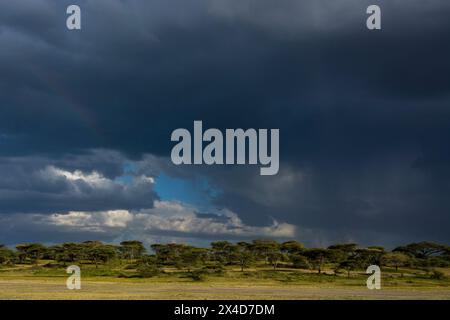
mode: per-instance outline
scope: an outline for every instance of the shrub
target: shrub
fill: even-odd
[[[432,267],[448,267],[450,264],[449,262],[442,257],[432,257],[428,258],[428,265]]]
[[[44,265],[41,267],[46,268],[53,269],[60,268],[61,266],[60,264],[56,263],[48,263]]]
[[[188,273],[188,277],[195,281],[200,281],[204,280],[204,278],[205,272],[202,270],[195,270]]]
[[[301,255],[295,254],[290,256],[291,262],[292,260],[293,266],[294,268],[305,269],[310,269],[311,267],[307,258]]]
[[[209,274],[223,274],[224,272],[224,267],[220,264],[216,264],[218,265],[211,265],[205,266],[200,270],[203,272]]]
[[[441,280],[445,278],[445,274],[442,272],[438,270],[432,270],[432,272],[430,276],[433,279]]]
[[[144,278],[148,278],[156,276],[161,273],[161,270],[155,266],[143,265],[139,266],[138,265],[137,271],[139,276],[143,277]]]
[[[118,278],[143,278],[140,274],[136,274],[136,273],[129,274],[122,272],[118,274]]]

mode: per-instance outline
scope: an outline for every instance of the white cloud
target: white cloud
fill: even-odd
[[[72,172],[70,171],[60,169],[53,166],[49,166],[39,172],[48,179],[53,179],[64,178],[70,181],[70,182],[74,182],[81,181],[86,183],[90,186],[100,188],[107,188],[113,185],[113,181],[110,180],[104,177],[99,173],[95,171],[91,173],[85,173],[79,170],[76,170]]]
[[[145,231],[172,231],[208,235],[240,236],[244,237],[253,236],[282,237],[295,237],[296,226],[285,223],[279,223],[274,220],[272,225],[263,227],[245,225],[236,213],[226,209],[222,210],[215,216],[212,214],[205,217],[196,213],[195,209],[178,203],[163,201],[155,201],[155,208],[136,214],[135,219],[143,226]]]
[[[72,230],[106,232],[112,229],[119,229],[128,234],[133,234],[137,238],[143,238],[156,233],[165,233],[169,234],[178,233],[195,236],[254,237],[274,237],[285,238],[296,237],[296,226],[286,223],[280,223],[274,220],[270,226],[252,226],[244,224],[237,214],[229,210],[225,209],[212,214],[199,214],[194,208],[179,202],[163,201],[155,201],[154,208],[133,212],[126,210],[114,210],[98,212],[71,212],[64,214],[54,214],[42,219],[41,223],[50,224],[62,227],[66,227]]]
[[[133,215],[129,211],[125,210],[109,210],[111,211],[98,212],[94,213],[80,212],[70,212],[66,214],[54,214],[49,216],[48,221],[50,223],[62,226],[78,227],[85,228],[85,227],[100,230],[105,227],[112,228],[122,228],[126,227],[128,223],[133,219]]]

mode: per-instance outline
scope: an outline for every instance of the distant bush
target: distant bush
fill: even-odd
[[[122,272],[118,274],[118,278],[141,278],[143,277],[139,274],[134,273],[130,274]]]
[[[188,272],[187,276],[193,280],[196,281],[200,281],[204,280],[204,277],[206,273],[202,270],[193,270],[195,271]]]
[[[425,259],[419,259],[417,258],[413,260],[412,266],[416,267],[417,268],[423,268],[448,267],[450,266],[450,262],[444,258],[442,257],[429,257]]]
[[[205,266],[200,270],[203,271],[204,273],[211,274],[222,274],[224,273],[224,269],[223,265],[219,264],[215,265],[209,265]]]
[[[450,262],[445,259],[441,257],[432,257],[428,258],[428,264],[429,266],[438,267],[448,267],[450,266]]]
[[[442,272],[438,270],[432,270],[430,277],[433,279],[441,280],[445,278],[445,274]]]
[[[141,265],[137,267],[137,272],[140,277],[145,278],[149,278],[154,277],[158,275],[162,272],[162,270],[153,265]]]
[[[294,268],[305,269],[310,269],[311,267],[311,266],[307,258],[301,255],[295,254],[290,256],[290,261],[291,259]]]
[[[59,263],[48,263],[42,266],[44,268],[54,269],[62,267]]]

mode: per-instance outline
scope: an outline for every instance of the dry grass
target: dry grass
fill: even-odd
[[[334,299],[450,299],[450,288],[446,287],[440,288],[383,288],[379,290],[369,290],[362,285],[359,287],[324,284],[314,285],[282,284],[271,282],[248,282],[224,281],[219,283],[205,282],[161,282],[153,280],[137,279],[124,279],[108,278],[83,280],[81,290],[68,290],[65,285],[65,279],[46,278],[32,279],[10,278],[0,278],[0,299],[201,299]]]

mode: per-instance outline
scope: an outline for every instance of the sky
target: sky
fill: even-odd
[[[450,244],[450,19],[450,3],[446,0],[417,1],[349,0],[141,0],[24,0],[0,2],[0,243],[11,245],[26,242],[58,243],[68,241],[99,240],[112,243],[135,238],[149,244],[159,242],[184,242],[202,246],[216,240],[240,241],[261,238],[301,241],[309,246],[325,246],[338,242],[356,242],[362,245],[382,245],[390,247],[425,239]],[[171,161],[171,132],[177,128],[192,129],[194,120],[202,120],[204,128],[278,128],[280,132],[280,169],[276,176],[260,176],[258,166],[174,165]],[[82,30],[69,32],[66,27],[66,7],[72,3],[81,6]],[[371,31],[366,28],[367,6],[377,3],[382,9],[382,30]]]

